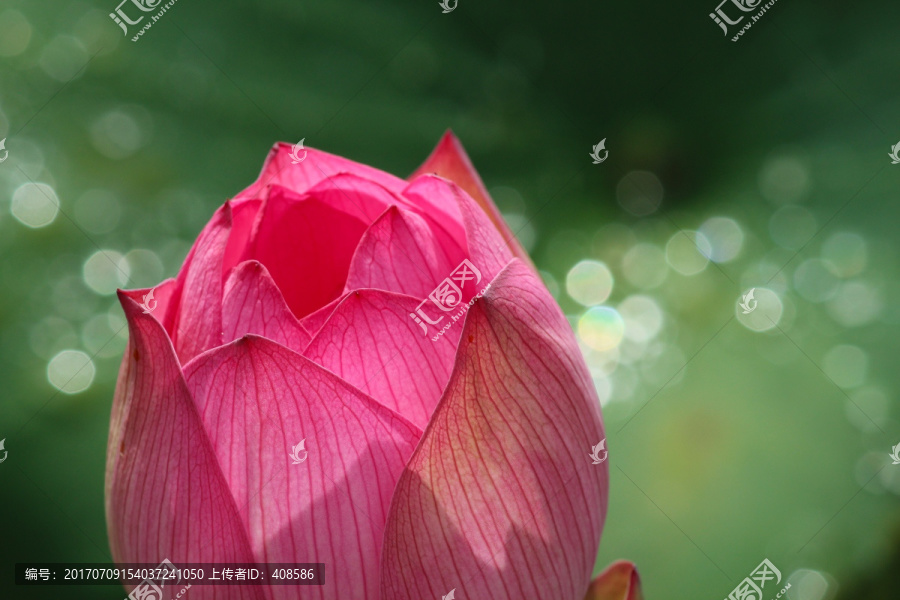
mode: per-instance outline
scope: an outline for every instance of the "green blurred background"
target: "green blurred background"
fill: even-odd
[[[789,590],[790,600],[900,598],[900,466],[891,465],[890,448],[900,442],[897,355],[900,315],[899,168],[887,155],[900,138],[900,4],[781,0],[735,44],[708,18],[717,2],[471,2],[443,15],[438,2],[285,0],[222,3],[180,0],[135,44],[108,18],[117,1],[4,0],[0,8],[0,131],[10,155],[0,166],[0,433],[9,455],[0,466],[0,598],[117,599],[125,596],[121,587],[18,588],[12,584],[12,564],[24,561],[109,561],[102,502],[105,447],[112,391],[126,337],[114,288],[150,286],[176,272],[191,242],[217,206],[254,180],[270,146],[278,139],[324,149],[404,176],[420,164],[447,127],[462,139],[492,193],[578,331],[604,407],[610,453],[611,503],[596,568],[622,557],[638,563],[648,600],[723,598],[766,557],[780,569]],[[593,166],[588,152],[604,137],[610,158]],[[746,316],[737,304],[752,287],[759,308]]]

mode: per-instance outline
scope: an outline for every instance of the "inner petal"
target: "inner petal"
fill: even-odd
[[[344,287],[353,254],[368,224],[356,217],[314,197],[300,198],[275,189],[266,201],[261,213],[247,259],[255,259],[265,265],[281,291],[290,309],[297,318],[301,318],[332,301],[340,295]]]

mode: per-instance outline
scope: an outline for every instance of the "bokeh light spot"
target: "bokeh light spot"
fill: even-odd
[[[75,394],[88,389],[93,381],[96,371],[93,361],[86,353],[78,350],[64,350],[52,358],[48,363],[47,372],[48,381],[57,389],[68,394]]]
[[[6,57],[10,57],[18,55],[25,51],[28,46],[31,39],[33,30],[31,24],[23,14],[17,10],[11,9],[0,12],[0,56]]]
[[[83,268],[83,275],[86,285],[96,293],[102,295],[111,295],[119,288],[125,285],[129,278],[128,263],[120,253],[110,250],[100,250],[91,255],[85,262]]]
[[[827,594],[829,589],[829,583],[825,576],[818,571],[806,569],[798,569],[787,578],[791,587],[788,597],[792,600],[825,600]]]
[[[90,128],[91,141],[98,152],[111,159],[123,159],[135,154],[146,142],[146,135],[138,121],[130,112],[124,109],[115,109],[107,112],[94,121]]]
[[[711,247],[710,259],[718,263],[724,263],[732,260],[738,256],[743,246],[744,236],[743,230],[735,220],[725,217],[712,217],[702,224],[699,230],[701,234],[707,238]]]
[[[654,338],[659,332],[663,323],[663,313],[654,299],[648,296],[640,295],[628,296],[617,308],[625,323],[625,337],[635,342],[646,342]]]
[[[584,343],[592,349],[601,352],[616,348],[621,342],[624,335],[625,323],[617,311],[609,307],[595,307],[588,310],[579,320],[577,328],[579,336]]]
[[[648,243],[640,243],[629,249],[623,258],[622,269],[626,280],[637,288],[650,289],[660,286],[665,280],[669,269],[664,252],[656,246]]]
[[[784,306],[779,295],[770,289],[760,287],[754,289],[754,296],[755,306],[749,299],[746,305],[751,311],[745,314],[745,310],[741,305],[743,295],[737,299],[735,307],[738,321],[750,330],[760,332],[769,330],[777,326],[781,319],[784,312]]]
[[[55,219],[59,211],[59,199],[54,189],[49,185],[42,183],[33,183],[29,182],[18,187],[13,194],[10,211],[18,221],[31,228],[40,228],[51,224]]]
[[[611,398],[613,389],[612,382],[609,377],[594,377],[593,380],[594,384],[601,406],[605,406]]]
[[[127,253],[119,263],[121,271],[128,274],[129,285],[138,288],[152,287],[159,283],[163,276],[163,266],[161,260],[155,252],[145,249],[133,249]]]
[[[56,35],[44,48],[39,61],[41,68],[52,78],[60,82],[68,82],[83,73],[89,58],[87,50],[79,39],[69,35]]]
[[[121,355],[124,348],[124,342],[110,326],[110,320],[105,313],[96,315],[86,322],[82,329],[81,337],[84,347],[95,356],[102,358],[107,358]]]
[[[612,274],[606,265],[602,262],[590,260],[583,260],[576,264],[568,273],[566,279],[566,288],[569,296],[581,304],[588,307],[600,304],[607,300],[611,293],[614,283]]]
[[[864,282],[852,281],[841,285],[836,294],[827,304],[829,315],[838,323],[847,327],[854,327],[869,323],[878,317],[884,309],[884,304],[881,293]]]
[[[675,270],[683,275],[690,276],[702,272],[707,266],[712,249],[708,240],[703,234],[695,231],[679,231],[671,237],[666,246],[666,258],[669,265]]]

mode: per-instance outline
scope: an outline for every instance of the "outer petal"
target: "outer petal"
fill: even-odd
[[[608,464],[592,465],[588,455],[592,446],[604,437],[598,400],[568,323],[532,270],[515,260],[498,277],[486,295],[469,310],[453,374],[436,411],[396,490],[385,535],[382,598],[403,599],[439,598],[455,587],[460,597],[497,600],[537,597],[555,600],[582,600],[589,583],[606,509],[608,494]]]
[[[465,245],[470,259],[482,273],[487,275],[489,281],[493,279],[514,256],[499,233],[481,209],[468,194],[453,182],[431,175],[423,175],[418,178],[405,190],[404,195],[413,198],[443,199],[454,204],[456,214],[465,234]]]
[[[636,567],[628,561],[616,561],[594,579],[584,600],[643,600],[640,579]]]
[[[167,321],[171,318],[168,329],[180,360],[183,365],[199,353],[221,344],[221,308],[223,285],[223,261],[231,232],[232,220],[231,204],[227,203],[218,210],[199,236],[187,257],[177,279],[177,288],[172,300],[178,303],[178,311],[168,313]]]
[[[174,313],[177,309],[177,303],[175,299],[177,292],[178,285],[175,279],[170,278],[163,281],[152,288],[138,289],[129,291],[128,295],[138,301],[141,306],[142,311],[147,310],[159,323],[164,325],[167,320],[167,315]]]
[[[423,216],[430,218],[437,235],[441,236],[448,246],[458,248],[464,252],[468,248],[465,228],[456,196],[447,185],[442,187],[428,182],[437,181],[448,181],[433,175],[423,175],[412,181],[403,191],[403,196],[409,200]]]
[[[168,300],[160,299],[159,310],[154,311],[155,316],[163,323],[181,358],[184,362],[201,352],[222,342],[213,334],[220,314],[221,290],[224,276],[237,262],[246,249],[252,227],[261,204],[258,200],[227,202],[217,211],[201,233],[187,256],[176,280],[169,290],[159,290],[165,283],[156,286],[155,295],[160,298],[167,294]]]
[[[258,334],[300,352],[306,347],[311,339],[310,335],[292,314],[276,284],[262,264],[256,261],[247,261],[234,268],[226,283],[223,304],[223,341],[231,341],[247,334]]]
[[[328,567],[326,586],[271,586],[270,591],[274,600],[303,599],[370,600],[377,597],[381,542],[390,499],[398,477],[421,435],[420,430],[332,374],[290,350],[264,338],[248,336],[200,356],[185,369],[187,380],[218,458],[239,507],[257,557],[264,562],[324,562]],[[303,462],[294,465],[290,453],[302,441],[306,448],[295,453]]]
[[[338,297],[343,290],[352,256],[368,224],[358,218],[315,198],[300,200],[276,188],[272,192],[261,211],[250,249],[245,258],[257,260],[265,265],[274,279],[295,316],[301,318]]]
[[[232,201],[228,203],[231,207],[232,217],[232,227],[228,242],[223,259],[222,271],[224,279],[234,266],[238,264],[246,252],[246,249],[250,242],[252,231],[259,211],[263,202],[259,200],[248,200],[246,201]]]
[[[113,407],[107,458],[106,489],[106,510],[109,535],[114,560],[118,562],[158,563],[167,557],[175,564],[191,562],[253,562],[254,558],[236,507],[187,389],[173,348],[163,328],[153,317],[143,312],[136,299],[121,291],[119,296],[129,324],[130,338],[120,373]],[[193,586],[190,597],[206,599],[265,599],[260,588]]]
[[[349,294],[337,308],[303,354],[311,360],[331,371],[422,428],[426,426],[448,380],[453,364],[458,337],[462,329],[462,322],[449,330],[444,338],[432,341],[432,333],[424,333],[410,316],[420,301],[414,298],[375,290],[364,289]]]
[[[292,152],[293,145],[279,142],[270,150],[260,175],[256,182],[239,194],[235,199],[254,198],[266,198],[268,186],[280,185],[296,192],[303,192],[330,176],[343,172],[350,173],[369,179],[398,194],[405,186],[403,180],[375,168],[352,161],[348,159],[311,148],[306,148],[298,154],[299,158],[305,156],[301,163],[293,164]]]
[[[410,181],[423,174],[432,174],[440,176],[456,183],[472,197],[486,214],[512,252],[519,258],[524,260],[527,264],[531,264],[529,257],[503,219],[499,211],[489,195],[480,177],[460,142],[452,132],[448,130],[427,160],[409,177]]]
[[[455,262],[436,241],[431,230],[423,218],[409,211],[393,206],[384,212],[372,225],[363,236],[351,262],[344,292],[364,288],[372,288],[398,292],[423,298],[431,292],[437,283],[449,275],[460,259]]]

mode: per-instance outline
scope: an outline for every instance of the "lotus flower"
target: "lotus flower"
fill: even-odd
[[[258,181],[219,208],[200,234],[177,277],[153,287],[154,309],[141,302],[152,290],[119,291],[130,334],[113,403],[107,461],[106,511],[113,558],[119,563],[325,563],[323,586],[192,586],[190,600],[249,599],[421,600],[454,594],[462,600],[640,598],[636,574],[630,563],[619,563],[592,584],[591,576],[608,503],[608,463],[594,465],[587,453],[605,438],[598,399],[569,324],[498,212],[458,141],[449,132],[410,181],[309,147],[304,161],[293,164],[290,144],[279,144],[270,152]]]

